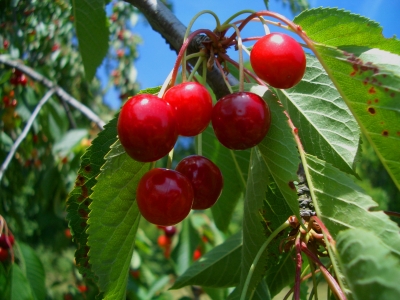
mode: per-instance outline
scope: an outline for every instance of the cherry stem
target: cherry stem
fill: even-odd
[[[201,133],[197,135],[197,154],[201,156],[202,156],[202,133]]]
[[[317,283],[315,275],[316,271],[314,263],[312,262],[310,258],[306,257],[308,258],[309,265],[311,270],[312,279],[313,283],[313,292],[315,296],[314,295],[314,300],[318,300],[318,293],[317,289],[318,283]]]
[[[309,273],[308,274],[301,277],[301,282],[303,282],[311,277],[315,275],[315,274],[320,272],[319,268],[318,270],[315,270],[314,274],[313,272]],[[292,287],[287,293],[283,299],[281,300],[287,300],[289,296],[293,293],[294,289],[294,287]],[[306,269],[302,272],[305,273],[303,272],[307,270],[308,269]]]
[[[260,85],[267,87],[265,83],[257,76],[251,72],[246,68],[244,68],[243,71],[251,77]],[[239,69],[239,64],[228,56],[229,55],[224,54],[220,54],[221,57],[225,60],[229,62],[237,68]]]
[[[183,43],[183,44],[178,54],[173,70],[173,72],[170,85],[173,86],[175,83],[177,76],[179,68],[182,61],[182,65],[186,65],[186,62],[185,57],[187,48],[192,40],[193,40],[193,38],[202,33],[207,35],[217,46],[218,42],[218,37],[211,31],[207,29],[200,29],[191,33]],[[185,70],[183,70],[182,73],[183,74]],[[183,68],[186,69],[186,66]]]
[[[218,60],[215,60],[216,64],[219,69],[221,73],[225,83],[231,94],[232,92],[233,94],[233,91],[231,86],[221,65]]]
[[[247,13],[253,14],[256,12],[253,10],[242,10],[234,14],[225,21],[222,25],[223,26],[229,25],[229,22],[230,24],[232,20],[241,15]],[[219,30],[220,30],[220,28],[216,28]]]
[[[335,241],[330,234],[329,231],[324,224],[317,216],[314,216],[310,218],[310,220],[315,221],[320,227],[322,231],[328,240],[330,244],[334,247],[335,247],[336,243]]]
[[[233,24],[229,25],[234,28],[238,38],[237,41],[237,45],[239,53],[239,92],[243,92],[244,90],[244,70],[243,51],[243,45],[242,40],[240,35],[240,31],[239,31],[237,26]]]
[[[400,218],[400,214],[399,212],[387,211],[383,211],[386,215]]]
[[[251,266],[247,275],[246,280],[243,287],[240,299],[241,300],[250,299],[246,297],[251,278],[256,266],[257,266],[258,262],[260,259],[266,248],[273,239],[282,231],[289,227],[290,225],[288,221],[287,221],[282,224],[276,229],[274,230],[261,247],[258,252]]]
[[[302,263],[301,248],[301,244],[300,235],[296,237],[295,245],[296,251],[296,270],[295,275],[294,294],[294,298],[295,300],[299,300],[300,298],[300,293],[301,273]]]
[[[193,81],[192,80],[197,70],[200,66],[205,60],[205,57],[201,55],[197,55],[198,57],[198,59],[189,76],[187,80],[189,81]]]
[[[320,270],[332,291],[333,291],[339,300],[346,300],[346,297],[339,285],[334,278],[329,272],[319,259],[313,252],[308,249],[307,245],[303,242],[302,241],[301,246],[302,250],[312,261],[318,265]]]
[[[169,169],[171,168],[172,164],[173,157],[174,151],[174,147],[169,153],[168,155],[166,168]]]
[[[209,10],[203,10],[195,15],[191,20],[185,32],[184,39],[185,42],[188,38],[189,39],[190,32],[195,22],[201,15],[206,14],[211,14],[215,19],[217,28],[220,27],[220,22],[218,16],[213,12]],[[184,54],[182,58],[182,82],[185,82],[186,80],[186,50],[185,48]]]

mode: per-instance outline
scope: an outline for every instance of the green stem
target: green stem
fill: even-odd
[[[253,10],[242,10],[238,12],[233,15],[225,21],[222,25],[222,26],[227,25],[234,19],[239,16],[246,13],[254,14],[256,12]],[[220,30],[220,28],[216,28],[219,30]],[[222,29],[224,29],[223,27]]]
[[[209,10],[205,10],[196,14],[191,20],[186,30],[183,41],[185,42],[189,36],[194,23],[200,16],[207,13],[212,15],[215,19],[217,25],[216,26],[218,29],[220,26],[220,22],[218,16],[213,12]],[[185,82],[186,80],[186,50],[185,48],[184,54],[181,61],[182,65],[182,82]]]
[[[246,280],[243,287],[241,295],[240,300],[245,300],[246,298],[247,291],[249,286],[252,275],[259,260],[264,252],[266,248],[269,244],[279,233],[285,229],[290,226],[288,221],[287,221],[281,225],[275,230],[274,230],[268,238],[261,247],[256,256],[251,266],[247,275]]]
[[[193,68],[193,69],[187,80],[188,81],[192,81],[193,78],[197,70],[205,59],[205,57],[203,56],[199,56],[199,57],[194,67]]]
[[[313,285],[314,300],[318,300],[318,294],[317,290],[318,284],[316,280],[315,272],[316,270],[313,261],[308,257],[307,257],[309,265],[311,270]]]
[[[169,169],[171,168],[172,164],[173,156],[174,152],[174,148],[169,152],[167,160],[167,164],[166,168]]]
[[[201,156],[202,156],[202,133],[201,133],[197,135],[197,154]]]

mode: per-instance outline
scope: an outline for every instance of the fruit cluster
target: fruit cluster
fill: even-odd
[[[185,82],[169,88],[162,98],[151,94],[140,94],[129,98],[122,108],[119,116],[117,128],[119,139],[127,154],[134,159],[141,162],[153,162],[167,155],[173,148],[179,136],[196,136],[206,129],[211,121],[216,138],[224,147],[234,150],[244,150],[257,145],[264,139],[270,127],[271,121],[271,113],[268,105],[261,97],[251,92],[240,91],[223,96],[213,107],[211,95],[204,86],[195,82]],[[183,220],[189,213],[191,209],[206,209],[214,205],[222,191],[223,181],[221,171],[213,162],[203,156],[193,155],[183,159],[174,170],[170,169],[156,168],[149,171],[139,181],[136,198],[140,212],[149,222],[164,226],[173,225]],[[273,87],[287,89],[298,83],[304,75],[306,63],[305,56],[301,46],[292,38],[284,34],[274,33],[259,39],[251,50],[250,61],[256,75]]]
[[[10,258],[9,251],[13,246],[15,241],[14,238],[15,237],[11,234],[5,235],[7,234],[2,233],[0,236],[0,262],[2,262],[6,261]]]

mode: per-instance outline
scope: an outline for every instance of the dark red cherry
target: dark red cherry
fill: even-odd
[[[8,254],[9,254],[7,249],[3,248],[0,247],[0,262],[6,261],[8,258]]]
[[[178,134],[184,136],[195,136],[205,130],[211,120],[212,106],[212,97],[206,88],[201,84],[194,82],[185,82],[172,87],[165,93],[163,98],[174,108],[178,126]]]
[[[197,210],[209,208],[215,204],[221,194],[223,186],[223,178],[220,169],[210,160],[202,156],[197,155],[193,155],[187,157],[180,161],[176,167],[176,170],[186,176],[192,183],[194,194],[194,200],[192,208]]]
[[[146,220],[156,225],[169,226],[179,223],[188,215],[192,207],[193,201],[193,189],[189,180],[183,175],[175,170],[156,168],[146,173],[139,181],[137,190],[136,199],[140,212]]]
[[[305,72],[306,64],[306,59],[305,54],[300,44],[294,38],[282,33],[271,33],[259,39],[254,45],[250,54],[250,61],[253,69],[257,76],[275,88],[286,89],[290,88],[297,84],[302,78]]]
[[[149,94],[141,94],[128,99],[128,100],[122,108],[119,116],[117,128],[120,141],[125,150],[129,156],[138,161],[145,162],[155,161],[163,157],[171,151],[174,146],[178,136],[175,118],[173,110],[169,104],[156,96]]]
[[[250,92],[237,92],[226,96],[220,99],[213,108],[212,121],[212,125],[217,138],[221,144],[230,149],[237,150],[243,150],[254,146],[261,142],[269,130],[271,119],[270,111],[266,102],[259,96]]]
[[[167,227],[163,227],[164,232],[166,236],[170,238],[174,236],[176,234],[176,230],[177,231],[175,226],[165,226]]]
[[[14,240],[14,236],[11,234],[10,233],[7,237],[3,232],[0,236],[0,247],[6,249],[8,249],[13,246],[15,241]],[[8,243],[7,241],[8,238]]]

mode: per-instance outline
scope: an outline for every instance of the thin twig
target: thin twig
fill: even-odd
[[[40,111],[42,107],[50,98],[55,92],[55,90],[54,89],[50,89],[43,97],[39,102],[29,119],[24,129],[20,135],[12,146],[5,160],[1,166],[0,171],[0,182],[4,174],[16,151],[29,132],[30,129],[36,117]]]
[[[49,89],[53,89],[55,94],[62,100],[66,102],[83,113],[86,117],[92,121],[102,130],[105,123],[100,117],[95,114],[92,110],[80,102],[69,94],[63,89],[48,79],[31,68],[19,62],[14,60],[9,60],[5,55],[0,55],[0,63],[4,64],[19,70],[28,75],[32,79],[39,82],[45,86]]]

